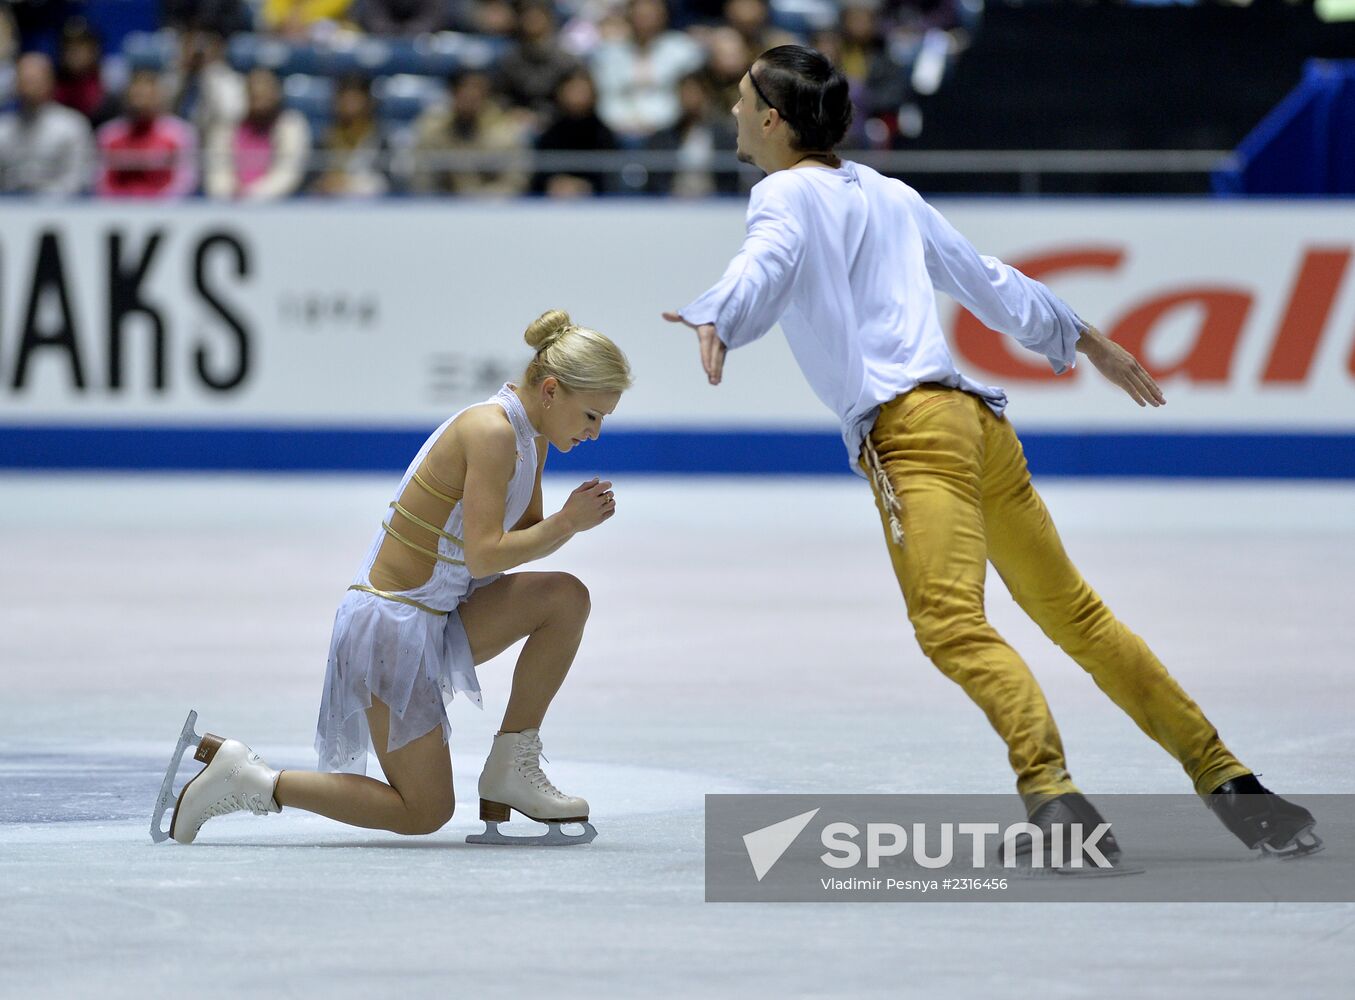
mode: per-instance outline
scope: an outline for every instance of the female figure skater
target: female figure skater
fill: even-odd
[[[595,479],[576,488],[559,512],[544,518],[541,479],[548,443],[563,452],[596,437],[632,380],[627,358],[607,336],[573,324],[566,312],[550,310],[529,326],[524,337],[535,352],[520,385],[506,384],[493,399],[460,411],[432,434],[412,462],[335,620],[315,744],[323,771],[274,770],[241,742],[206,735],[194,756],[207,765],[180,793],[168,835],[182,844],[192,843],[207,818],[247,809],[259,814],[293,806],[352,825],[414,835],[435,832],[453,815],[454,797],[444,700],[459,691],[481,704],[475,667],[528,636],[517,663],[506,712],[479,783],[482,817],[489,825],[491,842],[528,839],[545,844],[591,840],[561,835],[560,822],[587,822],[588,803],[558,791],[541,771],[539,727],[576,654],[590,606],[586,587],[568,573],[504,573],[555,551],[576,534],[598,526],[616,513],[611,483]],[[509,838],[496,831],[512,810],[552,826],[542,838]],[[389,784],[364,776],[369,743]],[[178,758],[175,754],[152,832],[158,832]],[[191,715],[179,753],[192,734]]]

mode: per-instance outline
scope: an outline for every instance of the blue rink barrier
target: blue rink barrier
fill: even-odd
[[[0,468],[30,470],[233,472],[394,472],[403,470],[432,429],[146,426],[72,427],[74,426],[0,426]],[[1117,432],[1069,433],[1029,431],[1021,436],[1033,474],[1047,476],[1114,477],[1355,479],[1355,433],[1265,433],[1203,432],[1142,434]],[[797,475],[850,474],[841,438],[833,431],[678,430],[608,430],[600,440],[551,457],[549,471],[592,474]]]

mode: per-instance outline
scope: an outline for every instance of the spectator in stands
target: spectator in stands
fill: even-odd
[[[741,36],[749,52],[754,58],[771,48],[786,44],[796,44],[802,41],[790,33],[772,25],[767,0],[726,0],[723,11],[724,21]]]
[[[303,181],[311,144],[310,130],[304,117],[297,111],[283,108],[281,82],[273,71],[258,66],[246,77],[247,109],[245,118],[239,124],[218,126],[208,140],[205,191],[210,197],[260,200],[286,197],[295,192]]]
[[[597,111],[597,93],[591,77],[586,70],[580,69],[568,75],[557,87],[555,95],[555,118],[537,140],[537,151],[589,151],[618,149],[616,136],[599,117]],[[606,172],[592,171],[539,169],[532,181],[532,192],[562,198],[603,194],[614,188]]]
[[[440,30],[447,25],[446,0],[356,0],[353,8],[357,25],[368,34],[382,36],[410,37]]]
[[[96,133],[100,159],[94,192],[101,197],[173,198],[192,194],[197,188],[197,142],[192,127],[180,118],[164,113],[160,79],[154,70],[142,68],[133,73],[125,95],[125,115],[103,125]]]
[[[593,53],[592,64],[598,91],[598,114],[613,131],[632,141],[642,141],[657,131],[674,125],[679,117],[677,83],[683,76],[700,68],[705,60],[699,43],[683,33],[668,30],[668,12],[665,0],[629,0],[626,9],[628,37],[602,42]]]
[[[410,187],[414,193],[490,196],[518,195],[526,190],[528,182],[526,166],[526,136],[518,119],[494,100],[491,77],[484,71],[466,70],[456,76],[450,84],[450,106],[430,108],[416,123],[415,158]],[[437,160],[456,153],[497,153],[509,156],[510,164],[479,169],[454,169],[454,165]]]
[[[680,164],[677,171],[652,171],[646,189],[651,193],[685,197],[702,197],[717,193],[734,194],[739,192],[740,184],[737,170],[728,169],[717,172],[712,168],[715,156],[720,153],[734,154],[737,147],[737,127],[728,109],[717,109],[713,102],[713,91],[707,75],[693,72],[683,78],[679,85],[680,119],[673,127],[656,133],[647,145],[650,150],[676,152]]]
[[[843,42],[842,36],[836,25],[832,27],[820,29],[813,32],[810,37],[810,47],[817,51],[835,65],[840,65],[842,60]]]
[[[180,39],[178,63],[170,72],[167,82],[167,92],[172,95],[170,105],[178,116],[192,123],[200,137],[209,137],[221,126],[234,124],[244,117],[247,102],[244,77],[233,69],[226,60],[226,37],[215,30],[205,30],[185,32]]]
[[[253,14],[248,0],[161,0],[165,25],[181,33],[196,32],[206,32],[226,38],[238,32],[251,30],[253,23]]]
[[[342,21],[354,0],[263,0],[261,8],[261,18],[263,26],[267,31],[291,40],[303,40],[311,36],[316,30]]]
[[[0,0],[0,106],[7,104],[13,88],[14,61],[19,41],[13,18],[9,10],[8,0]]]
[[[541,119],[548,115],[552,104],[552,96],[562,79],[581,65],[578,59],[562,50],[557,39],[558,26],[553,5],[549,0],[527,0],[519,7],[515,43],[498,64],[498,87],[512,105],[529,109]]]
[[[389,157],[389,147],[375,113],[375,106],[368,79],[354,76],[340,80],[334,95],[332,121],[320,147],[325,159],[321,170],[310,186],[311,193],[329,196],[371,197],[386,193],[390,186],[386,165]]]
[[[841,53],[839,66],[851,85],[852,100],[857,113],[854,117],[863,122],[871,118],[892,119],[909,95],[908,71],[893,60],[879,16],[880,0],[845,0],[841,7],[840,17]]]
[[[0,116],[0,192],[45,194],[66,196],[78,194],[87,187],[91,165],[91,131],[88,121],[80,114],[55,102],[52,97],[55,84],[52,64],[47,55],[29,52],[18,59],[15,69],[15,91],[18,102],[17,110]]]
[[[449,27],[453,30],[471,33],[508,37],[512,35],[516,26],[516,12],[510,0],[449,0]]]
[[[739,84],[744,74],[760,52],[751,52],[740,34],[728,26],[715,29],[708,36],[706,42],[707,54],[706,71],[716,95],[715,100],[719,106],[731,109],[740,99]]]
[[[118,113],[117,103],[105,90],[102,75],[102,44],[97,34],[80,18],[70,20],[63,29],[59,49],[54,97],[57,102],[82,114],[96,128]]]

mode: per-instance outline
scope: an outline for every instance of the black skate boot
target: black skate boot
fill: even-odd
[[[1080,824],[1084,843],[1096,827],[1106,822],[1097,809],[1080,793],[1065,793],[1043,803],[1030,815],[1028,822],[1045,832],[1043,863],[1040,867],[1032,864],[1033,838],[1028,835],[1014,837],[1015,849],[1014,853],[1018,866],[1027,867],[1036,872],[1042,868],[1052,873],[1067,875],[1093,875],[1132,874],[1143,872],[1142,868],[1121,863],[1122,851],[1112,831],[1108,830],[1092,843],[1110,864],[1110,868],[1101,868],[1091,857],[1082,857],[1080,866],[1072,867],[1073,849],[1072,825]],[[1062,847],[1062,866],[1053,866],[1053,844],[1056,824]]]
[[[1288,801],[1265,788],[1254,775],[1248,774],[1225,782],[1211,793],[1206,802],[1228,829],[1248,847],[1263,854],[1288,859],[1304,856],[1322,850],[1322,841],[1312,832],[1316,822],[1309,810]]]

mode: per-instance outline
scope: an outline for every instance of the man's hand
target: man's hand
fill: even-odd
[[[717,335],[716,328],[713,324],[696,325],[688,322],[675,312],[665,312],[662,317],[670,323],[681,323],[697,332],[702,364],[710,384],[717,385],[721,382],[723,365],[727,349]]]
[[[1158,406],[1165,405],[1166,400],[1157,384],[1131,353],[1107,338],[1093,326],[1088,325],[1076,344],[1076,349],[1086,355],[1088,359],[1107,380],[1121,388],[1141,406]]]

